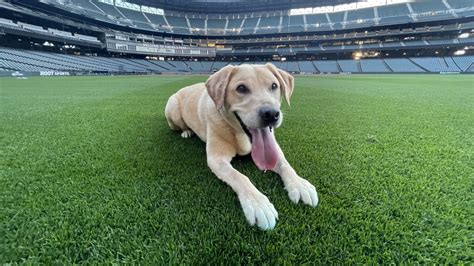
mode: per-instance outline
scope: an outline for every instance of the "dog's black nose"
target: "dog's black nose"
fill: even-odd
[[[277,122],[280,116],[280,112],[277,109],[269,107],[263,107],[259,110],[259,114],[261,117],[263,122],[263,126],[265,127],[273,124]]]

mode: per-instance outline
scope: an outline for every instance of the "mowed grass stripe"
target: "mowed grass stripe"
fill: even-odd
[[[472,221],[474,103],[473,76],[407,75],[359,75],[339,76],[297,77],[291,108],[284,106],[285,120],[276,135],[288,159],[299,173],[317,186],[321,204],[315,209],[290,202],[276,174],[259,172],[248,157],[237,157],[233,164],[270,198],[279,212],[280,219],[274,232],[262,232],[247,225],[235,194],[212,174],[206,165],[205,144],[196,138],[185,140],[167,127],[163,112],[168,97],[182,86],[204,81],[206,77],[168,77],[144,76],[1,79],[2,139],[1,193],[0,262],[67,262],[71,263],[140,262],[203,263],[247,262],[258,263],[292,262],[339,263],[437,262],[451,263],[472,261]]]

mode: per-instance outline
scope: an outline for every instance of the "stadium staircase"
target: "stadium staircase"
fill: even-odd
[[[430,72],[430,70],[429,70],[416,62],[410,58],[407,58],[411,63],[422,69],[426,72]]]

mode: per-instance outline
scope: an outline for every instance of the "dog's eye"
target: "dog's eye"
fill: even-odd
[[[238,93],[245,94],[250,92],[248,88],[247,87],[243,85],[239,85],[236,90]]]
[[[276,90],[278,87],[279,86],[275,83],[273,83],[271,88],[272,90]]]

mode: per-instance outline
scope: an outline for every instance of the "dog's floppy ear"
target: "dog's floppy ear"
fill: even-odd
[[[228,65],[212,75],[208,79],[205,84],[208,93],[211,98],[214,102],[218,110],[224,106],[225,100],[226,89],[230,80],[231,75],[234,71],[235,67],[231,65]]]
[[[281,92],[285,99],[288,104],[289,106],[290,104],[290,98],[293,92],[294,86],[294,78],[290,74],[285,71],[281,70],[277,68],[272,64],[268,62],[265,66],[273,73],[278,80],[280,84],[280,86]]]

